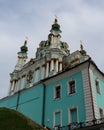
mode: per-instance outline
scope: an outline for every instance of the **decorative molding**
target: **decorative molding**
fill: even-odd
[[[46,67],[46,64],[43,64],[42,67]]]
[[[73,95],[77,93],[76,84],[76,79],[74,78],[70,78],[70,79],[67,83],[67,92],[68,96],[69,96]],[[73,81],[74,81],[75,81],[75,93],[70,93],[70,91],[69,86],[70,88],[69,83]]]
[[[76,109],[77,113],[77,122],[79,122],[79,116],[78,112],[79,114],[78,110],[78,106],[73,106],[69,108],[68,109],[68,124],[73,123],[71,120],[71,110],[72,110]]]
[[[34,60],[35,59],[31,59],[29,62],[29,66],[33,65],[35,63]]]
[[[85,103],[86,117],[86,121],[94,120],[93,119],[93,113],[92,102],[90,88],[89,80],[88,73],[88,68],[84,69],[83,68],[82,73],[83,84],[84,92],[84,97]]]
[[[93,100],[94,109],[95,117],[97,120],[99,118],[98,111],[97,103],[96,98],[96,93],[94,88],[95,84],[94,81],[95,83],[93,75],[93,72],[90,68],[89,70],[91,83],[92,94]]]
[[[23,78],[27,75],[25,73],[23,76],[22,74],[22,78]]]
[[[35,68],[35,71],[40,69],[40,67],[36,67],[38,68]]]
[[[62,110],[55,110],[57,111],[53,112],[53,129],[56,125],[56,115],[55,117],[56,113],[58,113],[59,111],[60,115],[60,126],[62,126]]]

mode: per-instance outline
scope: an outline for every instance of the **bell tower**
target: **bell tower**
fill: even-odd
[[[60,39],[61,37],[60,32],[61,34],[60,25],[59,26],[58,21],[55,17],[54,24],[52,26],[51,31],[50,29],[51,34],[50,32],[49,36],[51,39],[50,38],[51,42],[50,40],[51,44],[51,48],[60,48],[59,43],[60,45]]]
[[[28,52],[27,43],[27,39],[26,39],[23,46],[20,48],[20,52],[18,52],[18,59],[17,63],[15,67],[15,70],[21,70],[24,65],[25,65],[27,57],[27,50]]]

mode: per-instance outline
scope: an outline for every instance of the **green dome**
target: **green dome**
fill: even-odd
[[[27,42],[27,40],[25,40],[24,44],[21,48],[21,52],[24,53],[26,53],[28,51],[28,47],[26,46]]]
[[[55,31],[60,31],[61,33],[60,26],[58,23],[57,19],[55,19],[53,26],[52,24],[52,29],[50,31],[54,30]]]
[[[80,51],[83,56],[85,54],[86,56],[86,51],[84,50],[82,50]]]

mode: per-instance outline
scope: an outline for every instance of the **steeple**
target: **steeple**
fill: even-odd
[[[52,24],[50,32],[51,32],[48,36],[48,40],[44,41],[41,41],[39,45],[39,49],[38,47],[36,54],[36,58],[44,57],[46,54],[47,53],[51,50],[55,51],[54,52],[58,50],[59,51],[64,55],[69,55],[70,53],[68,44],[66,42],[62,42],[61,39],[61,35],[59,34],[63,31],[60,30],[60,25],[58,24],[58,20],[56,17],[54,20],[54,23]]]
[[[85,51],[83,46],[82,41],[80,41],[81,45],[80,43],[80,52],[82,55],[86,55],[86,51]]]
[[[26,39],[23,46],[21,48],[21,53],[26,53],[28,51],[27,44],[27,39]]]
[[[27,53],[28,49],[27,44],[27,38],[24,42],[24,45],[20,47],[20,52],[18,52],[18,61],[15,67],[15,70],[21,70],[24,65],[25,65],[27,57]]]
[[[53,34],[56,35],[60,35],[61,31],[60,28],[60,24],[59,26],[57,18],[55,18],[54,23],[52,26],[51,30],[49,31]]]

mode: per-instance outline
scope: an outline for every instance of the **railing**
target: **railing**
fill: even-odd
[[[79,122],[72,123],[66,126],[61,126],[63,127],[59,126],[55,126],[52,130],[75,130],[83,128],[88,128],[86,127],[90,128],[94,126],[98,126],[102,124],[104,124],[104,118],[100,118],[102,119],[95,119],[91,121],[83,122],[77,123]]]

